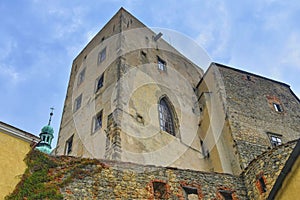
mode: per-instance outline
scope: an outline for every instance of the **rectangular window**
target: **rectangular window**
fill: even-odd
[[[273,103],[273,106],[276,112],[283,112],[282,106],[281,105],[277,103]]]
[[[157,57],[158,61],[158,69],[162,71],[166,71],[166,62],[159,57]]]
[[[74,108],[74,112],[78,110],[81,106],[82,98],[82,94],[81,94],[75,99]]]
[[[99,53],[98,58],[98,64],[99,64],[105,60],[106,56],[106,47]]]
[[[85,67],[79,74],[77,82],[77,85],[79,85],[84,81],[85,73]]]
[[[225,200],[232,200],[233,199],[232,196],[232,192],[228,190],[219,190],[219,192],[223,198]]]
[[[102,127],[102,120],[103,110],[102,110],[95,116],[94,121],[94,131],[96,131]]]
[[[261,193],[265,193],[267,191],[267,187],[266,186],[265,181],[262,176],[258,179],[260,185],[261,191]]]
[[[185,186],[183,186],[184,199],[187,200],[199,199],[198,196],[198,192],[197,188]]]
[[[156,199],[158,200],[163,199],[167,199],[167,191],[166,184],[162,182],[153,182],[153,186],[154,198],[156,200]]]
[[[281,140],[282,136],[270,133],[269,134],[270,141],[273,147],[275,147],[282,144],[282,138]]]
[[[102,74],[96,81],[96,91],[95,89],[96,92],[101,88],[103,87],[104,78],[104,74]]]
[[[73,135],[66,141],[65,154],[68,155],[72,152],[73,138],[74,135]]]

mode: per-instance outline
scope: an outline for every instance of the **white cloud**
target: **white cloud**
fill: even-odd
[[[19,83],[21,81],[25,80],[25,77],[20,74],[17,70],[10,66],[6,66],[1,64],[0,67],[0,76],[4,78],[1,78],[1,81],[8,80],[8,83],[11,84],[15,85]]]
[[[300,36],[298,31],[298,33],[294,32],[296,33],[291,33],[287,38],[286,42],[282,49],[282,53],[280,63],[284,65],[288,65],[293,68],[300,70],[300,45],[299,47],[300,41]]]

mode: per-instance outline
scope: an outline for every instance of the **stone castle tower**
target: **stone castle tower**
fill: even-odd
[[[268,149],[300,137],[300,102],[288,85],[253,74],[215,63],[211,64],[208,70],[204,73],[202,69],[194,64],[161,38],[161,33],[156,34],[125,10],[121,8],[103,28],[88,44],[75,59],[73,63],[63,111],[57,147],[55,151],[55,155],[66,155],[104,159],[196,170],[221,172],[239,175],[253,159]]]

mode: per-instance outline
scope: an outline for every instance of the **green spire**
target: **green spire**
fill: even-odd
[[[42,152],[49,154],[51,153],[51,148],[52,150],[51,144],[52,140],[54,136],[53,137],[54,132],[53,128],[50,126],[54,108],[50,108],[51,110],[50,116],[49,120],[48,125],[44,126],[42,129],[40,134],[39,135],[41,140],[36,147],[36,149],[40,150]]]

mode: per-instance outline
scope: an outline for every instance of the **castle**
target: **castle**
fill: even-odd
[[[88,44],[73,61],[63,112],[57,145],[54,154],[101,159],[116,168],[139,169],[163,172],[146,177],[145,173],[135,173],[136,179],[148,180],[151,186],[142,184],[133,188],[148,188],[149,194],[142,190],[133,196],[127,192],[127,198],[148,198],[159,199],[163,198],[202,199],[265,199],[280,189],[275,187],[281,170],[290,162],[290,169],[298,162],[299,146],[295,144],[300,137],[300,101],[287,84],[213,62],[205,72],[161,38],[161,33],[156,34],[124,9],[122,7],[94,38]],[[116,194],[108,189],[99,190],[101,193],[116,199]],[[124,185],[120,190],[127,191],[129,186]],[[74,198],[75,190],[69,198]],[[101,182],[109,181],[102,177]],[[290,159],[290,155],[295,155],[294,159]],[[169,179],[174,176],[174,180]]]

